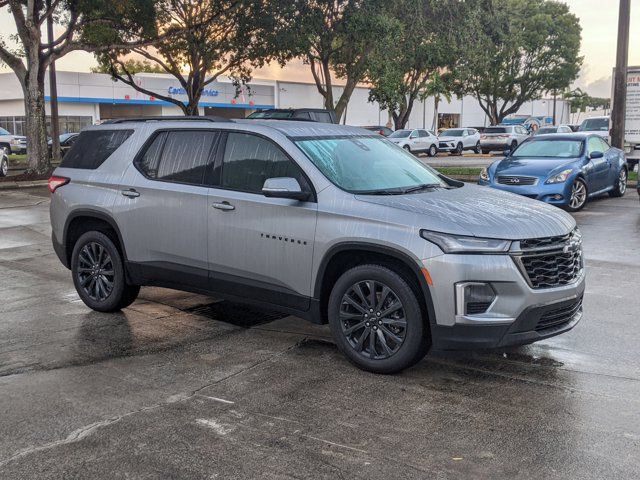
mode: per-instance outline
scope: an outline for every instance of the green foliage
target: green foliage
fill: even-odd
[[[581,28],[577,17],[569,12],[567,5],[558,1],[544,0],[477,0],[478,7],[473,16],[475,27],[469,30],[468,48],[456,67],[460,79],[459,92],[474,95],[493,123],[499,123],[508,115],[516,112],[526,102],[540,97],[545,91],[561,91],[567,88],[578,74],[582,59],[579,55],[581,36]]]
[[[394,3],[392,12],[399,22],[399,27],[394,34],[392,42],[377,50],[369,63],[368,80],[372,86],[369,97],[369,101],[377,101],[381,107],[390,111],[395,123],[396,128],[404,128],[411,112],[414,101],[433,95],[449,95],[451,88],[450,76],[449,72],[460,53],[466,15],[464,3],[458,0],[401,0]]]
[[[610,108],[611,100],[608,98],[593,97],[584,92],[579,88],[569,92],[567,92],[562,96],[569,102],[571,113],[584,112],[587,108],[598,109],[606,109]]]
[[[132,74],[143,73],[166,73],[164,69],[158,65],[147,61],[141,61],[133,59],[124,60],[124,68]],[[100,64],[98,66],[91,69],[91,73],[104,73],[111,74],[110,65]]]
[[[183,109],[185,114],[197,115],[199,99],[205,87],[222,75],[232,76],[237,89],[250,80],[252,69],[274,60],[284,62],[287,56],[282,54],[281,39],[288,26],[289,15],[293,13],[289,2],[274,0],[161,0],[156,2],[154,13],[154,27],[149,29],[149,41],[154,43],[152,48],[140,47],[132,49],[114,49],[98,56],[101,70],[110,72],[113,77],[148,95],[173,103]],[[129,63],[123,58],[130,53],[138,54],[160,71],[174,76],[187,93],[188,100],[186,104],[172,97],[140,87],[133,78],[137,65]]]

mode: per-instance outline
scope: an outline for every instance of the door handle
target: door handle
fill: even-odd
[[[136,198],[140,196],[140,193],[133,189],[128,189],[130,190],[122,190],[121,193],[123,196],[131,198]]]
[[[230,211],[235,209],[235,206],[231,205],[229,202],[225,201],[218,203],[213,203],[212,206],[214,208],[225,211]]]

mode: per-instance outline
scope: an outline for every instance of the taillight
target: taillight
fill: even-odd
[[[48,188],[51,193],[54,193],[58,188],[67,184],[70,182],[70,179],[66,177],[52,176],[48,181]]]

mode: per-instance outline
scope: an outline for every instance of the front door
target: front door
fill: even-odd
[[[311,293],[311,272],[317,212],[317,204],[313,200],[304,202],[279,198],[267,198],[261,192],[265,179],[277,177],[294,177],[304,189],[311,191],[311,187],[297,164],[278,146],[269,139],[246,132],[229,132],[222,141],[225,145],[224,150],[220,149],[216,161],[216,187],[211,189],[209,199],[209,266],[212,289],[252,300],[262,301],[307,310]]]
[[[601,190],[610,184],[609,180],[610,172],[610,164],[605,154],[603,157],[590,159],[590,164],[589,177],[590,183],[589,188],[591,193]],[[589,156],[594,152],[601,152],[607,154],[598,136],[592,136],[587,139],[587,152]]]
[[[177,284],[197,282],[200,277],[201,286],[206,287],[208,267],[207,240],[208,188],[205,184],[205,171],[212,160],[212,155],[219,133],[205,130],[178,130],[169,132],[159,132],[148,145],[144,153],[130,166],[125,174],[122,189],[115,206],[115,216],[121,231],[128,259],[132,264],[132,269],[149,280],[175,280]]]

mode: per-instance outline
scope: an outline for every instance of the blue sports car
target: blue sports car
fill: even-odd
[[[570,211],[578,211],[584,207],[589,198],[607,192],[610,196],[617,197],[624,195],[627,187],[627,179],[628,171],[623,151],[612,147],[599,135],[584,133],[572,133],[534,136],[526,140],[504,159],[495,162],[481,171],[479,184],[522,195],[562,207]]]

